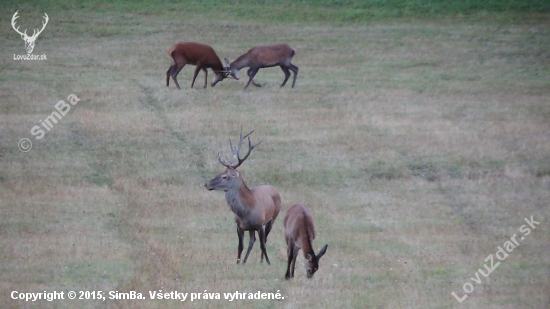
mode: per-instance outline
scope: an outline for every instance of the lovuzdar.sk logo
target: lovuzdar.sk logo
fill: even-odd
[[[38,30],[39,29],[33,29],[33,33],[31,36],[27,35],[27,28],[22,33],[19,29],[19,26],[16,27],[16,20],[21,16],[18,16],[18,11],[16,11],[12,18],[11,24],[13,28],[17,33],[21,35],[21,37],[25,42],[25,48],[27,52],[27,55],[18,55],[14,54],[14,60],[47,60],[45,53],[41,55],[36,55],[32,54],[35,46],[35,42],[37,38],[42,32],[46,26],[49,20],[48,16],[45,12],[43,17],[45,20],[42,24],[42,29]]]

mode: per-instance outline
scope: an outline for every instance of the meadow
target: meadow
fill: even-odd
[[[490,1],[478,2],[390,0],[372,1],[209,1],[163,2],[6,1],[0,13],[0,308],[549,308],[550,296],[550,5],[544,1]],[[241,125],[244,131],[254,130],[253,141],[266,137],[239,169],[250,188],[266,183],[277,188],[284,204],[266,244],[271,265],[261,264],[258,240],[246,265],[236,265],[237,239],[234,217],[222,192],[205,190],[203,184],[223,171],[216,154],[230,155],[228,138],[237,139]],[[166,50],[181,40],[211,45],[220,57],[232,61],[253,46],[286,42],[297,51],[292,61],[300,69],[295,87],[278,88],[285,75],[279,68],[261,69],[254,79],[264,87],[244,89],[246,70],[241,70],[241,81],[227,79],[203,90],[204,75],[201,71],[194,88],[190,88],[194,66],[186,66],[177,77],[182,90],[164,84],[171,61]],[[285,281],[286,261],[283,221],[287,209],[297,202],[310,206],[318,230],[314,248],[329,247],[314,278],[307,280],[301,251],[294,280]],[[110,291],[143,293],[145,300],[67,300],[27,302],[11,298],[12,292]],[[15,60],[13,55],[26,54],[23,41],[9,24],[16,10],[21,29],[39,28],[45,11],[50,21],[38,38],[33,54],[48,56],[44,61]],[[55,110],[55,104],[73,94],[81,100],[39,140],[30,131]],[[222,300],[149,300],[149,291],[200,293],[221,293]],[[281,293],[282,300],[223,300],[223,292]],[[519,244],[501,261],[495,255],[514,234]],[[489,276],[479,275],[491,253],[499,264]],[[18,141],[26,137],[33,143],[28,153],[18,150]],[[520,230],[531,218],[540,223],[527,235]],[[467,297],[461,304],[451,293]]]

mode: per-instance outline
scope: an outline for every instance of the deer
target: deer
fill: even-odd
[[[315,238],[315,230],[313,218],[309,209],[304,204],[295,204],[288,210],[284,220],[285,239],[287,244],[287,252],[288,262],[285,277],[287,280],[294,277],[295,264],[299,249],[302,249],[306,260],[305,264],[307,273],[307,278],[312,278],[314,274],[319,268],[319,261],[326,252],[328,245],[325,245],[316,256],[312,246],[312,243]]]
[[[42,29],[38,30],[39,29],[34,29],[33,31],[33,35],[29,36],[28,36],[26,32],[27,30],[26,28],[24,32],[19,31],[19,25],[16,29],[16,21],[20,16],[17,15],[19,11],[16,11],[13,16],[12,19],[11,24],[13,28],[17,33],[21,35],[22,38],[25,42],[25,47],[28,54],[31,54],[34,48],[35,44],[35,42],[38,36],[45,28],[49,20],[48,14],[44,13],[43,19],[44,17],[45,21],[46,22],[42,22]]]
[[[238,243],[237,265],[241,260],[241,256],[243,249],[243,240],[245,231],[249,231],[249,246],[242,264],[245,264],[247,260],[255,242],[255,232],[259,233],[260,245],[262,253],[260,262],[263,263],[264,255],[268,265],[271,265],[266,250],[266,246],[267,238],[280,211],[281,207],[281,199],[279,194],[275,188],[269,185],[260,185],[250,190],[243,179],[241,174],[237,169],[249,156],[252,150],[262,142],[263,138],[258,142],[252,145],[250,137],[254,130],[243,136],[241,126],[241,130],[238,144],[235,148],[229,138],[230,146],[234,158],[238,162],[231,164],[222,160],[218,151],[218,159],[219,163],[226,167],[225,171],[203,185],[209,191],[215,190],[224,191],[227,202],[234,214],[237,227]],[[245,138],[248,138],[248,151],[242,159],[239,155],[239,151]]]
[[[168,54],[174,60],[167,72],[166,85],[168,88],[170,76],[174,81],[177,88],[181,89],[177,80],[176,77],[186,64],[196,65],[191,87],[193,88],[196,79],[200,70],[203,70],[205,74],[205,79],[204,88],[207,88],[208,68],[212,69],[215,75],[212,81],[211,86],[213,87],[220,81],[227,77],[227,68],[223,66],[221,61],[214,50],[211,46],[192,42],[181,42],[176,44],[168,50]]]
[[[239,72],[242,68],[249,67],[247,73],[249,80],[244,89],[246,90],[251,83],[258,88],[262,85],[252,81],[259,69],[277,66],[280,66],[286,76],[280,87],[284,87],[291,74],[290,71],[294,73],[292,88],[294,88],[299,68],[292,64],[291,60],[295,53],[295,50],[291,48],[288,44],[282,43],[278,44],[265,46],[256,46],[252,48],[246,53],[237,58],[237,59],[230,64],[228,59],[224,58],[228,72],[232,78],[239,80]]]

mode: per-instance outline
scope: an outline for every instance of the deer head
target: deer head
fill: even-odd
[[[230,77],[238,80],[238,78],[235,78],[235,77],[230,68],[230,65],[227,59],[225,58],[226,65],[223,67],[223,71],[214,71],[215,75],[211,84],[212,87],[214,87],[218,82],[223,80],[228,77]],[[237,70],[237,74],[238,76],[238,72]]]
[[[16,29],[16,24],[15,20],[20,17],[16,14],[18,14],[18,11],[16,11],[12,18],[12,19],[11,23],[14,30],[21,35],[22,38],[25,42],[25,46],[27,53],[31,54],[33,50],[35,45],[35,41],[40,33],[43,31],[49,20],[49,18],[47,14],[45,12],[43,18],[46,20],[43,23],[42,29],[38,30],[39,29],[34,29],[33,31],[33,35],[29,37],[26,33],[26,28],[24,32],[20,32],[18,26]]]
[[[324,255],[327,249],[328,245],[325,245],[317,255],[316,256],[313,252],[305,254],[306,260],[305,264],[307,273],[307,278],[312,278],[315,272],[318,270],[320,258]]]
[[[214,71],[214,77],[212,81],[211,86],[213,87],[220,81],[221,81],[226,78],[228,74],[225,70],[225,68],[224,67],[224,71]]]
[[[224,67],[227,74],[229,76],[236,80],[239,80],[239,70],[235,68],[231,68],[230,62],[229,62],[227,58],[224,58],[224,59],[226,66]]]
[[[241,179],[240,173],[235,169],[238,167],[247,159],[253,149],[260,144],[263,140],[263,138],[255,144],[251,144],[250,135],[255,131],[253,130],[247,134],[243,136],[241,127],[240,137],[238,145],[235,148],[233,145],[231,139],[229,139],[231,148],[233,155],[234,160],[237,160],[237,162],[232,164],[228,163],[221,159],[219,151],[218,154],[218,159],[221,164],[226,167],[226,170],[208,182],[204,184],[204,187],[209,190],[219,190],[226,191],[232,190],[238,188],[241,184]],[[248,151],[244,158],[240,158],[239,154],[239,150],[241,149],[243,141],[248,137],[249,147]]]

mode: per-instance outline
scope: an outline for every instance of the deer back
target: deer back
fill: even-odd
[[[296,245],[304,250],[304,254],[312,251],[312,243],[315,238],[315,230],[313,218],[308,208],[301,204],[296,204],[289,209],[284,219],[285,234],[287,238],[292,239]]]
[[[275,66],[293,57],[295,52],[289,45],[285,43],[262,46],[256,46],[252,48],[246,53],[242,55],[230,64],[229,63],[230,68],[235,68],[239,70],[245,67],[268,67]]]
[[[216,53],[212,47],[203,44],[191,42],[182,42],[175,45],[169,49],[168,53],[174,60],[177,63],[185,62],[187,64],[204,66],[205,67],[210,67],[215,70],[222,71],[224,68],[221,61]]]

